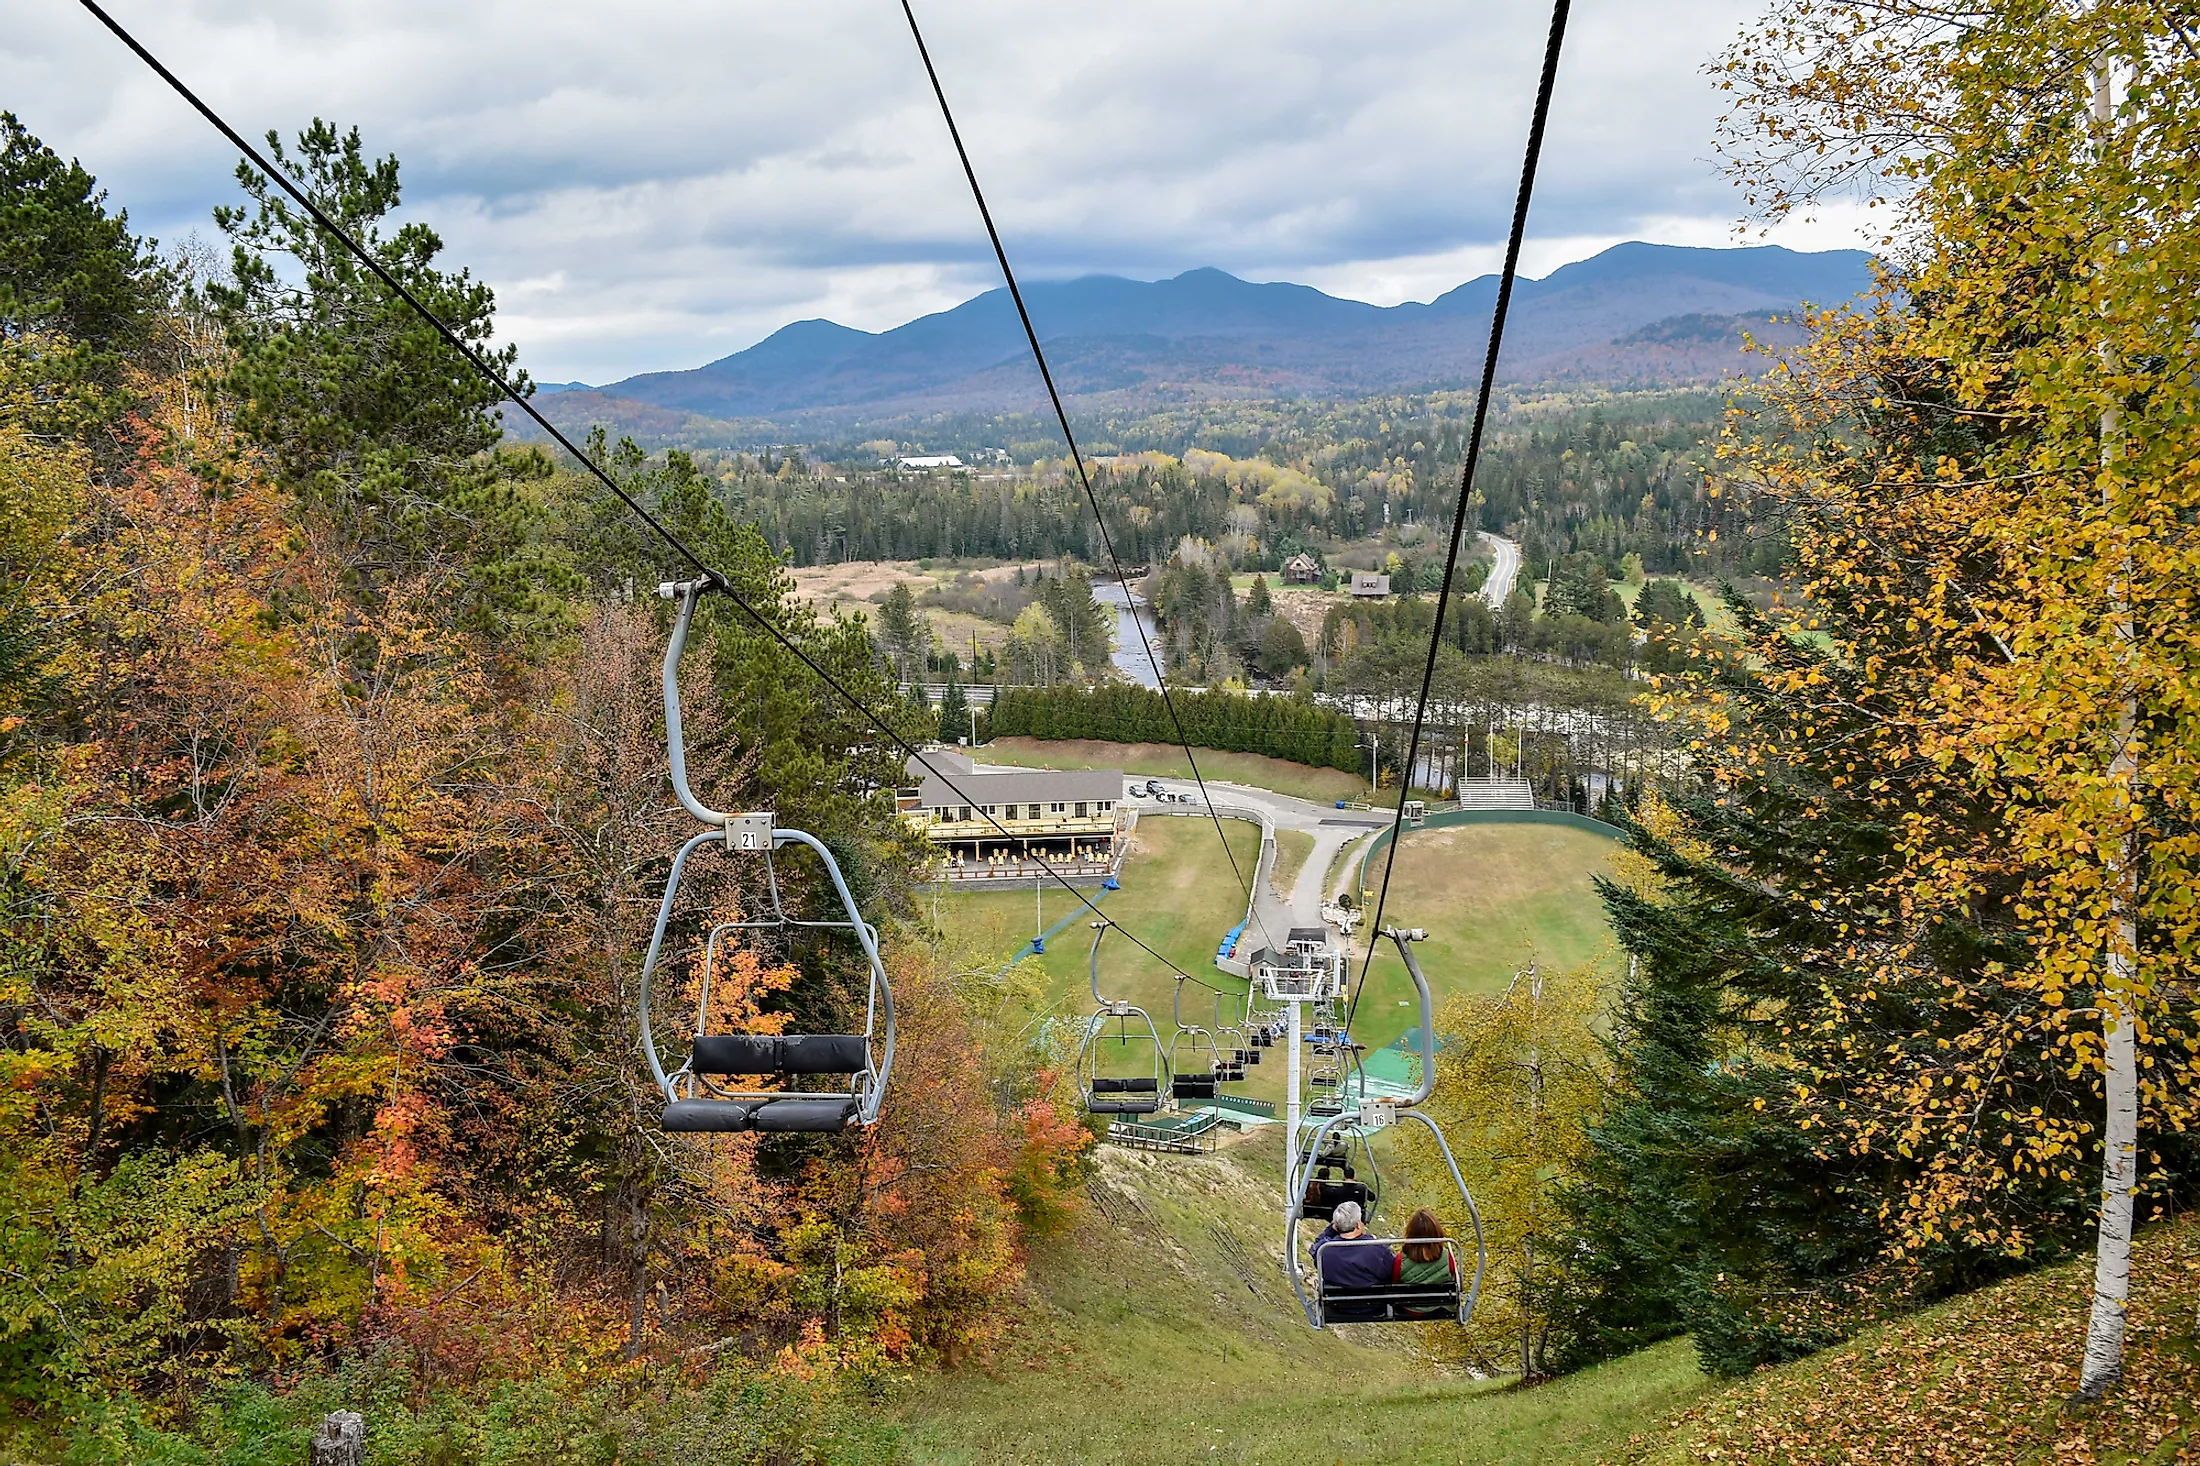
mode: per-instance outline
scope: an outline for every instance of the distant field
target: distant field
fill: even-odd
[[[1140,775],[1189,779],[1193,773],[1180,746],[1152,743],[1124,744],[1085,740],[1045,740],[1006,736],[985,744],[976,754],[983,761],[1040,768],[1067,769],[1117,768]],[[1201,749],[1195,751],[1199,772],[1205,779],[1241,783],[1321,803],[1364,796],[1367,784],[1358,775],[1251,754]]]
[[[1682,580],[1683,587],[1696,602],[1705,616],[1707,629],[1723,634],[1731,633],[1735,628],[1733,617],[1721,598],[1719,588]],[[1616,582],[1612,587],[1628,607],[1631,615],[1642,586]]]
[[[1618,964],[1617,947],[1591,882],[1594,875],[1608,871],[1614,840],[1559,824],[1479,824],[1408,832],[1396,862],[1384,919],[1390,925],[1425,927],[1432,935],[1416,952],[1439,1003],[1453,992],[1487,993],[1501,990],[1528,961],[1564,967],[1599,958]],[[1386,1045],[1418,1019],[1408,1006],[1412,987],[1389,942],[1380,943],[1355,1022],[1356,1036],[1374,1046]],[[1379,851],[1368,863],[1366,877],[1370,892],[1379,887],[1386,852]]]

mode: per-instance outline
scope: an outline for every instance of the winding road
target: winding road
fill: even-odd
[[[1517,543],[1486,531],[1478,531],[1480,538],[1492,548],[1495,562],[1480,594],[1493,611],[1500,609],[1513,588],[1521,565],[1521,552]]]

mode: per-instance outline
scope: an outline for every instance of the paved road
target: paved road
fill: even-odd
[[[1512,591],[1521,563],[1520,549],[1517,543],[1485,531],[1479,531],[1480,536],[1493,550],[1495,561],[1481,593],[1488,605],[1494,610],[1500,609],[1505,599]]]
[[[1343,810],[1267,790],[1209,779],[1207,785],[1216,806],[1249,807],[1265,812],[1278,831],[1296,831],[1313,836],[1314,845],[1288,893],[1279,895],[1266,880],[1261,880],[1255,893],[1256,939],[1281,943],[1290,926],[1322,926],[1321,908],[1329,893],[1323,889],[1324,878],[1339,849],[1390,823],[1383,811]],[[1159,809],[1205,817],[1204,808],[1198,804],[1198,786],[1187,780],[1159,780],[1163,789],[1187,795],[1195,803],[1159,805],[1141,797],[1133,805],[1147,815]],[[1144,778],[1127,782],[1143,787]]]

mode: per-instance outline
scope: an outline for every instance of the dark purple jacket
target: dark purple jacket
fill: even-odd
[[[1331,1286],[1354,1288],[1384,1286],[1392,1282],[1396,1256],[1388,1246],[1374,1244],[1371,1237],[1366,1242],[1341,1240],[1333,1224],[1316,1238],[1312,1249],[1316,1264],[1325,1282]]]

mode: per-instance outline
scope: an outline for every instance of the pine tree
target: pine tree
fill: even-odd
[[[14,114],[0,110],[0,341],[12,342],[28,333],[48,333],[40,373],[51,383],[86,384],[107,395],[106,410],[117,408],[123,353],[145,338],[153,313],[162,304],[167,284],[148,243],[130,234],[127,211],[106,212],[105,194],[81,166],[63,161],[23,127]]]
[[[951,673],[943,695],[939,716],[939,737],[945,741],[955,741],[969,738],[972,731],[970,705],[962,685]]]

